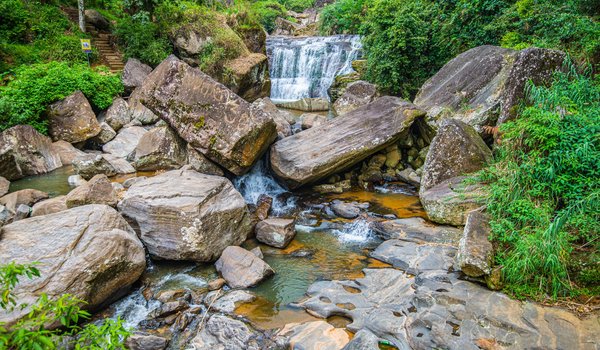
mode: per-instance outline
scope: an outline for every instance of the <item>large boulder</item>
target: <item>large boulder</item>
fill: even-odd
[[[455,177],[475,172],[483,168],[486,163],[492,160],[492,152],[479,135],[474,128],[459,120],[453,119],[449,119],[443,121],[429,148],[423,169],[420,191],[425,191],[431,188],[445,180]]]
[[[33,205],[31,215],[32,217],[46,215],[63,211],[68,209],[66,202],[66,196],[59,196],[44,200]]]
[[[276,105],[268,97],[266,98],[258,99],[252,103],[265,112],[275,122],[277,131],[278,139],[282,139],[291,135],[292,135],[291,127],[289,122],[285,115],[285,112],[280,111]]]
[[[135,233],[123,218],[111,207],[100,205],[89,205],[47,215],[22,220],[3,227],[0,236],[0,262],[30,263],[37,260],[41,276],[33,279],[22,279],[14,290],[18,303],[33,304],[43,292],[51,299],[56,299],[67,293],[86,302],[84,309],[94,309],[106,302],[116,298],[141,276],[146,266],[144,248]],[[11,312],[0,313],[0,322],[13,323],[28,313],[31,308],[16,308]]]
[[[206,324],[191,341],[189,345],[191,349],[213,349],[232,350],[237,349],[258,350],[259,348],[257,341],[259,335],[253,330],[241,321],[233,319],[223,315],[215,314],[209,317]]]
[[[357,109],[341,118],[335,118],[320,126],[311,128],[279,141],[271,148],[271,165],[276,175],[293,188],[316,181],[351,167],[373,154],[397,141],[401,133],[411,125],[416,118],[423,116],[426,113],[410,103],[395,97],[388,96],[379,98],[375,102]]]
[[[62,166],[61,160],[58,154],[52,146],[51,139],[37,132],[33,127],[26,125],[19,125],[8,129],[0,133],[0,175],[9,180],[16,180],[28,176],[42,174],[52,171]]]
[[[275,218],[268,218],[256,224],[256,238],[259,242],[278,248],[285,248],[293,239],[296,233],[295,230],[295,223],[293,219]]]
[[[118,200],[117,195],[109,179],[103,174],[96,175],[84,184],[72,190],[66,197],[66,206],[69,208],[91,204],[102,204],[116,207]]]
[[[106,31],[110,30],[110,23],[101,13],[96,10],[92,9],[86,9],[84,13],[85,15],[85,19],[86,23],[88,23],[92,25],[97,29],[99,30]]]
[[[129,58],[126,63],[123,70],[121,78],[124,88],[128,91],[132,91],[136,88],[142,85],[147,76],[151,73],[152,69],[151,67],[134,58]]]
[[[104,174],[109,177],[120,174],[127,174],[135,172],[135,168],[123,158],[120,158],[110,154],[86,154],[73,160],[73,166],[75,171],[82,177],[87,180],[91,179],[95,175],[100,174]]]
[[[135,149],[132,156],[133,166],[139,171],[168,170],[179,168],[185,164],[187,160],[186,144],[170,127],[166,126],[157,127],[149,131],[142,136]]]
[[[187,149],[188,163],[190,167],[200,173],[210,175],[220,176],[224,176],[224,171],[217,165],[208,159],[202,154],[188,144]]]
[[[221,256],[214,265],[221,274],[231,288],[248,288],[256,285],[261,281],[273,275],[274,271],[268,264],[251,252],[238,246],[229,246],[222,252]]]
[[[363,81],[357,81],[348,85],[341,97],[338,98],[333,105],[334,112],[339,116],[344,115],[360,107],[370,103],[378,96],[377,87],[376,85]]]
[[[6,195],[4,194],[8,193],[10,186],[10,181],[9,181],[3,177],[0,176],[0,197]]]
[[[419,192],[419,197],[422,205],[431,221],[442,224],[447,224],[457,226],[461,226],[465,225],[468,213],[482,206],[484,195],[481,188],[477,185],[466,185],[464,182],[466,178],[459,176],[444,181],[427,190]]]
[[[474,48],[461,54],[449,62],[422,86],[414,101],[415,104],[426,110],[428,114],[427,121],[430,126],[436,129],[441,125],[441,121],[448,118],[458,119],[472,126],[481,134],[484,126],[495,126],[498,120],[503,121],[514,115],[515,109],[524,95],[526,82],[531,79],[535,83],[540,84],[548,81],[553,71],[560,68],[566,56],[563,52],[545,49],[531,48],[520,51],[485,45]]]
[[[112,105],[107,109],[105,116],[105,121],[114,131],[118,132],[121,128],[130,123],[131,119],[131,115],[128,103],[123,99],[119,97],[114,100]]]
[[[245,173],[266,150],[277,136],[275,123],[260,109],[250,104],[210,77],[173,56],[168,56],[148,77],[139,91],[140,101],[177,131],[182,138],[210,159],[237,175]]]
[[[457,258],[458,264],[461,270],[467,275],[473,277],[480,277],[491,273],[493,261],[493,247],[489,239],[491,232],[491,228],[489,222],[489,217],[483,212],[477,210],[469,213],[466,222],[463,235],[460,241]]]
[[[49,134],[54,141],[63,140],[72,143],[77,143],[85,141],[99,134],[101,129],[95,114],[84,94],[80,90],[62,100],[50,105],[47,113],[49,124]]]
[[[61,162],[63,166],[72,165],[73,161],[77,158],[85,155],[84,152],[74,147],[71,143],[64,141],[60,140],[52,143],[52,149],[59,155]]]
[[[303,323],[292,323],[288,324],[281,330],[277,334],[278,337],[288,338],[284,341],[288,345],[287,349],[300,350],[309,350],[313,349],[326,350],[338,350],[344,347],[350,340],[348,333],[343,329],[334,327],[325,321],[314,321]]]
[[[112,154],[117,157],[125,158],[134,151],[136,147],[142,138],[147,132],[145,128],[137,126],[130,126],[121,129],[113,140],[105,144],[101,149],[106,153]]]
[[[159,259],[176,260],[215,261],[227,246],[241,244],[252,230],[251,218],[243,198],[227,178],[201,174],[193,170],[183,168],[139,181],[131,186],[118,206],[120,211],[139,229],[140,236],[152,256]]]
[[[267,56],[261,53],[250,53],[252,54],[242,56],[226,63],[224,67],[229,73],[223,83],[234,92],[247,101],[255,101],[256,99],[268,96],[270,91],[270,85]]]

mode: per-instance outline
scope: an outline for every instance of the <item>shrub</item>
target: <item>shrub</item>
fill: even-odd
[[[253,3],[249,6],[250,11],[259,23],[264,27],[267,32],[272,32],[275,28],[275,20],[279,17],[287,17],[287,11],[285,7],[279,3],[274,1],[266,0],[268,1],[260,1]]]
[[[315,5],[315,0],[280,0],[278,1],[288,9],[297,12],[301,12]]]
[[[118,22],[115,32],[121,45],[123,46],[125,58],[137,58],[143,62],[155,67],[166,58],[173,50],[170,42],[163,31],[161,31],[157,24],[152,22],[145,16],[127,16]]]
[[[44,113],[48,105],[64,98],[76,91],[81,90],[96,109],[107,109],[112,103],[113,98],[123,91],[123,87],[119,77],[111,74],[104,70],[90,69],[87,65],[79,64],[70,64],[63,62],[51,62],[44,64],[36,64],[18,67],[15,71],[15,78],[4,87],[0,87],[0,131],[18,124],[28,124],[33,126],[39,131],[43,133],[47,132],[47,122],[44,118]]]
[[[89,324],[82,328],[78,326],[79,321],[90,319],[90,314],[79,307],[83,302],[68,294],[62,296],[56,300],[51,300],[43,293],[34,305],[17,304],[16,300],[12,292],[20,277],[25,275],[29,278],[39,277],[40,273],[33,264],[23,265],[12,262],[6,265],[0,265],[0,310],[10,311],[17,307],[21,308],[30,307],[30,312],[13,326],[6,328],[0,322],[0,349],[57,349],[68,343],[70,348],[79,349],[100,350],[123,349],[123,343],[130,333],[124,326],[120,319],[115,320],[109,319],[103,321],[101,325]],[[44,329],[48,324],[60,324],[63,328],[52,330]]]
[[[323,35],[339,34],[358,34],[361,26],[365,18],[367,11],[372,0],[338,0],[324,7],[321,13],[321,17],[320,30]]]
[[[504,266],[503,271],[508,290],[522,296],[543,297],[546,293],[553,297],[584,293],[587,287],[597,287],[600,274],[597,270],[581,268],[572,264],[575,260],[570,257],[575,253],[585,253],[593,266],[600,244],[596,238],[600,228],[600,167],[600,84],[585,74],[578,74],[571,65],[569,73],[558,73],[552,86],[548,88],[531,86],[528,96],[530,107],[523,108],[518,118],[501,126],[502,139],[495,162],[481,173],[481,179],[489,184],[488,210],[492,218],[491,222],[493,238],[498,247],[496,257],[497,264]]]

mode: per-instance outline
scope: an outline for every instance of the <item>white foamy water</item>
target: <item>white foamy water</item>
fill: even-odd
[[[270,75],[272,84],[271,91],[271,99],[275,101],[294,101],[309,97],[317,97],[328,98],[327,90],[333,82],[336,76],[353,72],[351,63],[360,57],[362,50],[362,46],[359,35],[334,35],[336,36],[299,38],[278,36],[267,38],[267,51],[269,59]]]
[[[117,302],[114,306],[115,311],[113,317],[115,319],[119,317],[125,321],[123,325],[127,328],[137,329],[140,322],[146,319],[149,313],[156,308],[160,306],[160,302],[157,300],[146,301],[141,293],[135,292]]]
[[[343,229],[339,230],[333,230],[333,232],[338,238],[342,243],[346,243],[361,244],[366,243],[371,240],[374,236],[372,230],[368,221],[363,219],[358,219],[350,223],[344,225]]]

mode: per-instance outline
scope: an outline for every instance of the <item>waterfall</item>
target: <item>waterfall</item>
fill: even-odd
[[[333,233],[337,235],[339,240],[344,243],[362,244],[366,243],[373,238],[372,230],[370,224],[367,220],[362,219],[358,219],[354,221],[346,224],[345,224],[342,230],[333,230]]]
[[[266,159],[260,159],[254,166],[251,171],[244,175],[236,178],[233,182],[235,186],[245,199],[247,203],[256,204],[260,196],[264,194],[274,199],[271,207],[272,212],[275,216],[288,214],[296,208],[296,198],[287,190],[277,183],[269,171],[268,163]]]
[[[272,85],[271,92],[271,99],[278,102],[287,101],[294,101],[309,97],[317,97],[328,98],[327,90],[333,82],[336,76],[353,72],[351,63],[360,57],[362,48],[360,37],[355,35],[335,35],[337,36],[300,38],[276,36],[267,39],[267,53],[269,58],[270,76]]]

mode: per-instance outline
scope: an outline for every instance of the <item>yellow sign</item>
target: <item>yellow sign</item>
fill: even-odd
[[[89,39],[80,39],[81,44],[81,48],[85,53],[89,53],[92,51],[91,40]]]

